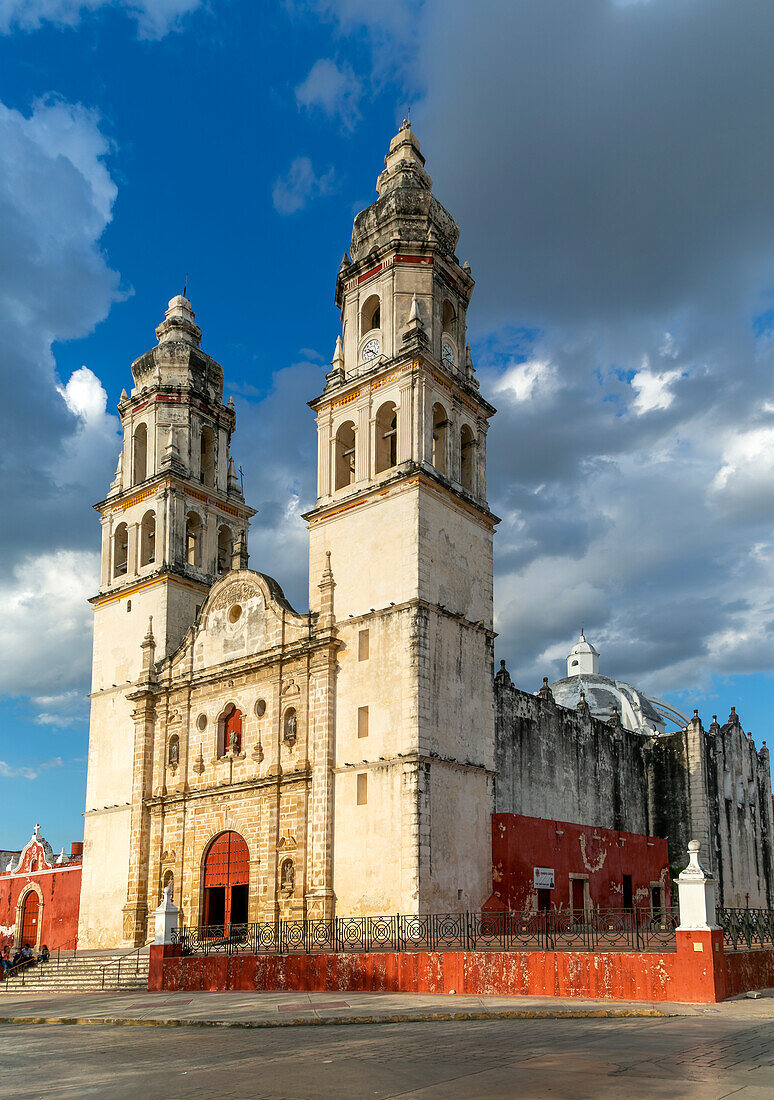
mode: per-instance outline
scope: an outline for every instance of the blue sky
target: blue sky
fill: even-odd
[[[409,106],[439,197],[461,224],[460,260],[469,259],[478,283],[470,318],[473,350],[483,388],[500,410],[490,434],[490,504],[504,518],[497,539],[496,583],[499,647],[520,687],[534,691],[544,674],[556,679],[582,622],[602,653],[602,669],[702,714],[706,723],[734,705],[759,742],[768,735],[774,589],[774,423],[770,318],[774,280],[774,85],[768,55],[773,19],[752,2],[568,0],[486,0],[474,11],[456,0],[370,5],[361,0],[262,3],[219,0],[0,0],[0,297],[4,524],[0,560],[6,627],[0,647],[0,848],[22,845],[37,819],[55,848],[83,835],[90,619],[99,531],[91,504],[105,495],[117,458],[115,405],[135,357],[150,347],[168,299],[187,282],[206,350],[221,362],[239,414],[233,452],[244,468],[246,499],[260,509],[251,538],[251,565],[276,576],[297,606],[305,601],[306,535],[300,516],[313,491],[315,442],[307,400],[317,393],[338,332],[333,283],[355,213],[370,202],[389,139]]]

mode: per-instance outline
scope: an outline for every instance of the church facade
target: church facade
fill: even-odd
[[[95,628],[80,941],[82,947],[143,942],[162,888],[170,882],[186,923],[218,923],[360,914],[454,910],[479,905],[490,891],[490,818],[494,794],[494,742],[492,540],[496,520],[486,503],[486,430],[494,409],[479,392],[466,340],[466,315],[474,283],[469,269],[455,258],[459,228],[434,196],[417,139],[405,124],[391,143],[373,205],[359,215],[335,287],[343,325],[323,391],[313,402],[319,440],[317,501],[307,518],[310,534],[310,612],[295,613],[274,580],[247,568],[249,518],[230,453],[235,411],[223,401],[223,369],[200,349],[201,334],[187,299],[173,298],[152,349],[132,364],[134,387],[119,403],[125,443],[108,497],[97,506],[102,522],[102,579],[94,604]]]
[[[98,509],[102,532],[102,574],[94,606],[94,653],[79,938],[81,948],[145,943],[151,915],[167,885],[186,926],[478,909],[492,893],[492,815],[495,810],[672,838],[678,860],[694,827],[712,849],[719,826],[709,778],[696,778],[697,753],[655,749],[662,730],[644,738],[587,712],[558,706],[547,687],[536,697],[516,690],[504,670],[494,677],[493,534],[497,521],[487,503],[486,437],[494,409],[481,394],[466,339],[466,319],[474,284],[469,266],[457,260],[458,225],[435,197],[417,139],[406,122],[391,142],[374,203],[357,216],[335,286],[342,328],[322,392],[310,402],[318,433],[316,502],[309,512],[309,612],[295,612],[276,581],[247,565],[250,516],[230,452],[236,411],[223,397],[223,369],[200,348],[202,334],[186,297],[172,298],[153,347],[132,364],[133,387],[118,403],[125,438],[114,480]],[[752,757],[747,739],[724,727],[713,741],[734,776],[744,774],[744,812],[729,815],[720,872],[736,863],[735,894],[771,904],[772,823],[768,755]],[[682,741],[700,745],[702,735],[689,723]]]

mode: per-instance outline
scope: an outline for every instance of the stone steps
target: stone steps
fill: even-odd
[[[149,961],[148,952],[141,952],[139,957],[123,954],[109,954],[86,956],[73,956],[33,967],[0,983],[0,992],[11,993],[85,992],[147,989]]]

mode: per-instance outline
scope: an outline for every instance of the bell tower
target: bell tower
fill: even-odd
[[[135,724],[132,704],[127,697],[143,670],[143,640],[152,635],[156,661],[175,650],[194,621],[213,581],[230,569],[247,566],[247,528],[254,511],[246,506],[229,447],[236,420],[232,401],[223,405],[223,368],[199,348],[202,334],[188,299],[174,296],[156,333],[158,344],[132,363],[134,385],[129,395],[123,390],[118,406],[124,437],[115,477],[104,500],[95,506],[102,522],[100,591],[92,599],[94,610],[93,665],[79,946],[98,947],[130,938],[120,916],[126,903],[134,771],[143,764],[135,759]]]
[[[481,904],[489,891],[491,814],[494,765],[492,539],[496,520],[486,501],[486,433],[494,408],[481,396],[466,338],[467,312],[474,284],[469,265],[457,260],[458,225],[435,197],[418,140],[406,121],[392,141],[377,183],[377,200],[355,218],[350,253],[344,255],[335,287],[342,328],[322,395],[310,403],[318,426],[318,497],[310,514],[310,607],[320,604],[316,583],[329,551],[336,582],[336,617],[341,639],[336,718],[334,881],[338,914],[451,911]]]

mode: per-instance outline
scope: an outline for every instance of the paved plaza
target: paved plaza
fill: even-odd
[[[101,1023],[0,1023],[0,1096],[13,1098],[110,1096],[111,1100],[229,1096],[271,1100],[328,1100],[421,1098],[425,1100],[495,1100],[499,1098],[674,1097],[750,1100],[774,1095],[774,999],[744,1000],[709,1006],[659,1006],[666,1016],[438,1020],[423,1022],[320,1026],[326,1021],[366,1018],[378,995],[304,995],[161,994],[100,998],[10,998],[0,1000],[0,1015],[40,1019],[76,1019],[106,1017],[133,1022],[128,1027]],[[648,1011],[650,1006],[558,1001],[535,1002],[512,998],[513,1011]],[[318,1023],[265,1027],[260,1021],[299,1021],[302,1008]],[[409,1012],[405,998],[382,996],[381,1019],[387,1019],[397,1000]],[[417,998],[440,1014],[453,998]],[[186,1017],[201,1026],[168,1026]],[[166,1015],[167,1026],[150,1025]]]

